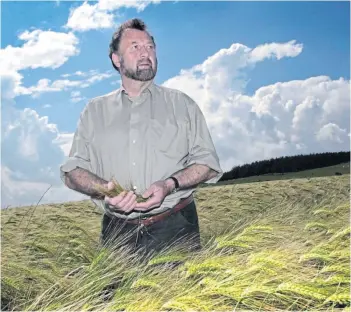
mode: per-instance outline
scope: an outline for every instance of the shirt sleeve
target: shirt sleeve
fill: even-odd
[[[190,148],[188,161],[188,165],[199,164],[205,165],[217,172],[217,175],[211,179],[204,182],[207,183],[215,183],[221,178],[223,174],[223,170],[221,169],[219,159],[210,133],[204,116],[201,110],[198,105],[194,101],[189,98],[190,102],[189,108],[190,120],[190,127],[189,136]]]
[[[89,142],[88,138],[89,136],[89,132],[87,116],[87,107],[81,114],[78,122],[76,130],[73,137],[73,140],[69,155],[65,162],[60,166],[60,172],[61,180],[64,181],[65,177],[65,173],[69,172],[78,167],[91,171],[89,149]]]

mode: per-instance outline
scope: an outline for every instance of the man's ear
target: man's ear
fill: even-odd
[[[115,53],[113,53],[112,56],[113,63],[114,63],[116,67],[120,68],[120,60],[119,56]]]

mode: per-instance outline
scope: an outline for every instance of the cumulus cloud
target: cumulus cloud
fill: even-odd
[[[8,71],[7,72],[3,71],[1,75],[1,96],[4,98],[9,99],[13,99],[18,91],[18,88],[21,83],[23,76],[17,72],[13,71],[12,72]]]
[[[74,133],[59,133],[58,135],[53,142],[58,145],[59,145],[65,156],[68,157],[71,147],[73,139]]]
[[[294,57],[302,52],[302,45],[293,41],[286,43],[274,43],[262,45],[252,49],[240,44],[233,44],[227,49],[222,49],[215,54],[207,58],[204,62],[189,69],[182,70],[179,75],[164,82],[165,86],[181,90],[191,96],[198,104],[204,113],[220,158],[223,170],[230,170],[233,166],[269,158],[304,153],[349,150],[349,136],[350,130],[349,121],[350,111],[349,82],[343,79],[333,80],[326,76],[313,77],[303,80],[281,82],[260,88],[251,96],[244,94],[247,81],[246,76],[256,63],[271,58]]]
[[[212,110],[216,108],[224,101],[235,94],[240,94],[245,88],[248,81],[247,76],[248,71],[254,67],[255,63],[263,61],[269,58],[280,58],[286,56],[292,56],[291,51],[296,51],[295,56],[302,52],[302,44],[297,44],[294,40],[286,43],[272,43],[252,49],[242,44],[236,43],[232,44],[229,48],[220,50],[212,56],[210,56],[201,64],[196,65],[189,69],[182,70],[179,75],[168,80],[163,84],[166,86],[178,86],[198,100],[200,105],[207,101],[211,101],[211,105],[207,107]],[[262,53],[255,49],[264,50]]]
[[[2,102],[6,104],[2,106],[2,123],[1,127],[2,135],[2,165],[1,180],[2,194],[1,203],[2,207],[11,206],[29,205],[36,204],[47,188],[52,186],[41,202],[63,202],[69,200],[79,200],[87,197],[70,190],[64,186],[59,176],[59,167],[68,155],[73,135],[69,134],[60,133],[56,125],[50,123],[47,116],[41,116],[34,110],[27,108],[22,111],[15,109],[10,100],[2,98]]]
[[[114,24],[114,16],[113,14],[103,10],[99,10],[97,4],[91,5],[87,3],[89,2],[84,2],[82,5],[72,10],[69,17],[66,27],[76,31],[85,31],[93,29],[111,28]]]
[[[87,199],[88,197],[73,191],[62,185],[53,186],[46,183],[37,182],[22,180],[18,180],[16,172],[11,171],[8,167],[2,166],[1,169],[1,208],[35,205],[38,203],[42,204],[59,203],[70,201],[77,201]]]
[[[329,123],[320,128],[316,135],[317,140],[322,141],[328,141],[332,143],[342,143],[343,139],[341,138],[346,138],[347,133],[345,129],[341,129],[338,125],[331,123]]]
[[[22,111],[9,108],[5,108],[5,110],[11,110],[12,116],[8,118],[2,132],[2,164],[11,170],[20,172],[22,179],[35,182],[58,183],[58,164],[63,161],[64,155],[59,145],[53,143],[59,133],[56,125],[48,122],[48,117],[44,116],[40,117],[34,110],[27,108]],[[10,116],[6,114],[5,118]]]
[[[23,75],[19,72],[26,69],[47,68],[55,69],[61,66],[71,57],[79,54],[79,50],[78,46],[79,40],[73,33],[65,33],[50,31],[45,31],[37,29],[32,31],[25,31],[18,36],[19,39],[25,42],[21,47],[14,47],[10,45],[0,50],[0,69],[2,74],[2,78],[8,86],[1,89],[6,92],[5,97],[12,98],[19,94],[26,94],[31,93],[22,84]],[[38,84],[37,89],[45,88],[48,82],[44,79]]]
[[[69,16],[67,23],[65,27],[74,31],[82,32],[94,29],[102,29],[111,28],[116,25],[114,19],[115,16],[113,12],[123,7],[128,8],[135,8],[138,12],[142,11],[151,3],[158,3],[161,1],[133,0],[123,0],[119,1],[111,0],[100,0],[95,4],[91,5],[86,1],[78,7],[72,9]]]
[[[41,67],[42,68],[57,68],[66,62],[69,57],[79,54],[78,43],[78,38],[72,33],[63,33],[51,31],[45,31],[38,29],[31,31],[27,30],[19,35],[18,38],[26,42],[20,47],[14,47],[10,45],[0,51],[0,67],[2,71],[9,72],[17,71],[29,68],[33,69]]]
[[[61,202],[69,200],[79,200],[87,197],[70,190],[63,185],[58,173],[60,164],[64,161],[68,154],[69,146],[74,134],[65,134],[59,132],[57,125],[50,123],[47,116],[40,116],[35,110],[28,108],[20,110],[15,107],[15,102],[11,94],[4,92],[8,88],[12,88],[13,81],[8,79],[1,82],[1,101],[2,105],[1,112],[1,139],[2,156],[1,167],[1,207],[28,205],[36,204],[47,189],[51,186],[51,188],[46,194],[41,203],[50,202]]]
[[[70,90],[74,88],[86,88],[92,85],[105,79],[112,78],[113,74],[111,70],[110,70],[105,73],[99,73],[96,71],[91,71],[90,78],[88,73],[84,73],[80,72],[80,75],[72,74],[71,76],[77,75],[83,77],[89,77],[81,80],[58,79],[54,81],[44,78],[39,80],[36,85],[28,87],[24,87],[22,86],[17,89],[16,95],[30,95],[33,97],[38,97],[40,94],[50,92],[58,92]],[[76,102],[78,97],[74,97]],[[80,98],[81,101],[84,98]],[[67,73],[65,76],[67,77]]]
[[[276,43],[270,43],[258,46],[251,51],[250,59],[252,62],[256,62],[261,61],[267,58],[275,58],[279,60],[284,57],[296,57],[302,52],[303,46],[302,44],[297,44],[295,39],[284,44]]]

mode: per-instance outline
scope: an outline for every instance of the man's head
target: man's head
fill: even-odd
[[[153,38],[146,30],[146,25],[139,19],[132,19],[122,24],[113,35],[110,45],[110,51],[109,56],[115,69],[123,76],[140,81],[146,81],[151,80],[155,77],[157,70],[156,46]]]

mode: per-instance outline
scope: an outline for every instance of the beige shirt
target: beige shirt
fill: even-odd
[[[217,176],[205,182],[214,183],[220,179],[223,173],[220,167],[219,160],[202,112],[196,103],[188,96],[182,92],[164,87],[151,83],[138,98],[130,98],[122,88],[108,94],[90,100],[82,112],[77,127],[68,159],[60,168],[62,180],[65,173],[79,167],[89,170],[98,176],[108,181],[113,177],[125,188],[135,187],[137,193],[141,194],[154,182],[165,179],[176,172],[194,164],[203,164],[218,172]],[[92,200],[109,214],[122,218],[128,218],[132,219],[160,213],[175,206],[180,200],[192,194],[195,188],[179,191],[166,197],[161,206],[147,212],[133,212],[127,216],[111,210],[104,201],[94,199]]]

